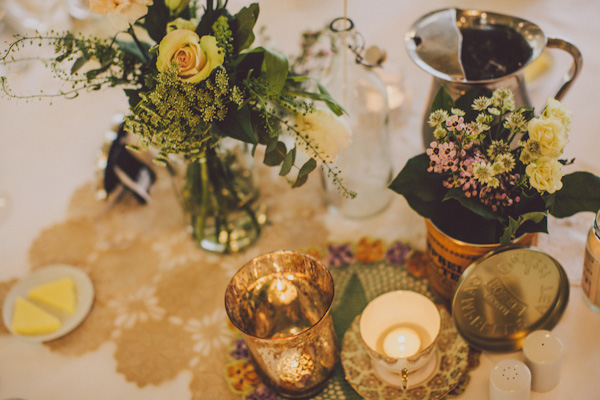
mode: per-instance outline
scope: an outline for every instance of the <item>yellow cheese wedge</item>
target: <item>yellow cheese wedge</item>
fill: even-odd
[[[33,300],[36,300],[70,314],[74,313],[76,309],[76,301],[75,284],[71,277],[64,277],[59,279],[39,285],[31,289],[28,293],[28,297]]]
[[[12,323],[12,328],[15,333],[23,335],[39,335],[54,332],[61,328],[61,323],[59,319],[53,315],[45,311],[28,301],[20,297],[16,299]]]

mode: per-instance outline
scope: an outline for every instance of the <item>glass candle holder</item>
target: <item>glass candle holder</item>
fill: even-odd
[[[225,304],[227,313],[231,321],[241,332],[257,370],[266,384],[285,397],[298,398],[310,396],[320,391],[335,368],[339,357],[339,351],[332,318],[330,313],[334,294],[333,279],[325,266],[313,257],[302,253],[290,251],[280,251],[265,254],[254,259],[240,269],[230,282],[225,292]]]

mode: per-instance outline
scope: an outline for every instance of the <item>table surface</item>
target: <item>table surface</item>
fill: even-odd
[[[100,207],[91,197],[91,183],[94,178],[95,162],[106,131],[111,128],[113,115],[127,111],[127,100],[119,89],[87,93],[74,100],[57,99],[53,102],[0,100],[0,190],[10,201],[9,213],[0,223],[0,282],[12,282],[25,276],[40,259],[31,251],[42,232],[67,220],[87,204],[96,211]],[[588,0],[477,1],[473,0],[416,2],[385,0],[370,2],[351,0],[348,4],[348,15],[369,44],[377,44],[387,51],[386,69],[403,75],[408,100],[401,119],[394,123],[391,135],[395,172],[399,170],[409,157],[422,151],[420,127],[431,78],[410,61],[404,49],[404,35],[414,20],[427,12],[445,7],[476,8],[519,16],[537,23],[548,35],[567,38],[581,50],[584,60],[583,71],[563,101],[574,114],[570,141],[564,156],[576,158],[576,169],[600,171],[597,156],[600,139],[594,119],[598,114],[596,97],[600,91],[600,52],[597,41],[600,30],[596,20],[600,12],[600,2]],[[51,346],[22,340],[0,330],[0,399],[15,397],[31,400],[44,399],[191,399],[190,383],[195,380],[189,369],[157,383],[141,384],[119,372],[118,345],[109,337],[92,350],[83,353],[60,351]],[[571,283],[571,296],[566,312],[554,331],[564,341],[565,351],[562,378],[558,387],[549,393],[532,393],[531,399],[593,399],[600,387],[600,345],[600,315],[594,313],[585,305],[579,285],[585,238],[594,215],[586,213],[562,220],[550,219],[550,235],[543,235],[538,246],[562,262]],[[327,214],[318,206],[319,187],[314,182],[298,192],[300,197],[312,201],[310,218],[318,218],[319,234],[274,240],[277,245],[292,248],[329,242],[355,241],[364,236],[411,241],[417,248],[424,248],[424,224],[398,195],[383,213],[369,219],[349,220]],[[260,2],[261,10],[258,26],[264,26],[269,45],[291,55],[298,53],[301,30],[321,28],[343,13],[343,1],[297,0],[268,0]],[[489,372],[500,359],[520,357],[520,353],[508,354],[483,353],[479,367],[472,372],[472,379],[461,399],[488,399]],[[568,66],[569,58],[553,50],[554,68],[531,83],[530,90],[535,106],[542,105]],[[23,87],[34,91],[47,81],[42,68],[32,66],[9,76]],[[257,252],[268,248],[259,244],[254,250],[222,262],[221,275],[226,278]],[[271,192],[273,224],[264,233],[272,239],[278,224],[285,224],[285,209]],[[206,296],[221,297],[215,290],[208,279],[203,288]],[[250,2],[243,0],[229,0],[229,8],[235,11]],[[11,30],[5,27],[2,40],[10,39]],[[214,386],[225,385],[219,378],[213,379]],[[207,398],[211,399],[211,387],[204,387]],[[210,353],[200,362],[209,364]],[[200,319],[214,315],[212,311]]]

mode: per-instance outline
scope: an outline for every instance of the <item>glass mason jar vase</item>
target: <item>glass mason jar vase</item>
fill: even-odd
[[[231,139],[222,139],[215,148],[208,149],[201,158],[187,163],[183,193],[184,207],[189,216],[189,228],[199,247],[208,251],[226,254],[238,252],[250,246],[259,238],[262,226],[266,221],[266,207],[261,203],[254,172],[254,160],[247,145]]]
[[[345,18],[337,18],[330,24],[331,47],[332,53],[331,64],[320,81],[346,111],[353,141],[350,146],[342,150],[337,159],[333,165],[340,169],[345,183],[349,189],[356,191],[357,197],[353,199],[344,198],[325,176],[323,180],[326,192],[325,197],[329,210],[353,218],[367,217],[379,213],[391,202],[392,193],[387,187],[390,182],[392,174],[391,154],[389,150],[388,113],[387,93],[384,83],[371,67],[362,63],[362,37],[355,31],[353,22]]]
[[[594,220],[588,235],[586,243],[585,253],[583,266],[582,287],[584,294],[584,298],[591,309],[600,314],[600,209]]]

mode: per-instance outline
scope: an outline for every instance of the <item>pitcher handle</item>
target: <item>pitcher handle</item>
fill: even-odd
[[[546,48],[556,48],[568,52],[573,59],[573,63],[569,71],[562,80],[561,85],[554,97],[560,101],[569,89],[580,72],[582,65],[582,57],[581,53],[577,47],[568,41],[554,37],[548,37]]]

